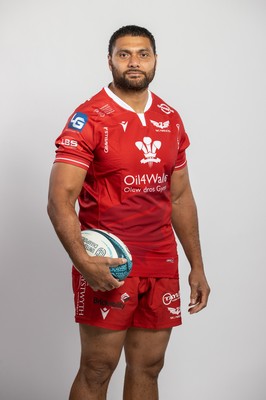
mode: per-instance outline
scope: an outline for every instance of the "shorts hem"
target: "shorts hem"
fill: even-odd
[[[165,324],[161,325],[153,326],[141,326],[141,324],[135,324],[130,327],[134,328],[149,329],[151,329],[157,330],[164,329],[172,328],[183,325],[182,324],[182,321],[177,321],[179,322]]]
[[[95,321],[89,321],[89,320],[85,318],[75,317],[75,321],[76,323],[88,325],[105,329],[112,330],[126,330],[130,328],[151,329],[156,330],[172,328],[183,325],[182,324],[182,320],[177,321],[173,322],[168,322],[170,323],[160,325],[144,326],[140,324],[135,323],[124,326],[120,326],[108,325],[106,323],[102,323],[98,321],[94,322]]]
[[[113,325],[111,326],[105,323],[102,323],[98,321],[91,321],[87,319],[79,318],[81,317],[76,317],[75,320],[75,322],[79,324],[83,324],[88,325],[105,329],[112,330],[126,330],[131,327],[129,326],[115,326]]]

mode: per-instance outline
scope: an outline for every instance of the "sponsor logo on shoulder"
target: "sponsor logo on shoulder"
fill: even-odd
[[[159,105],[156,106],[161,109],[161,111],[165,113],[166,114],[174,113],[174,111],[167,105],[163,103]]]
[[[62,146],[71,147],[78,147],[78,142],[75,140],[68,138],[62,138],[60,143]]]
[[[85,125],[88,120],[88,116],[85,114],[78,112],[74,114],[70,122],[69,123],[68,128],[76,130],[80,132],[81,132]]]
[[[116,111],[109,105],[107,104],[103,106],[98,108],[95,108],[93,111],[101,117],[103,118],[104,117],[107,115],[111,114]]]

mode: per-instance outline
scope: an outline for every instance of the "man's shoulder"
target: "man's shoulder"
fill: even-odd
[[[156,111],[162,114],[166,115],[170,117],[178,116],[179,118],[179,114],[175,108],[170,105],[169,104],[169,103],[164,100],[157,95],[155,93],[151,92],[152,96],[152,111]]]
[[[89,98],[82,103],[77,107],[75,111],[87,113],[90,113],[94,111],[97,107],[101,107],[101,106],[106,100],[106,94],[103,88],[100,91]]]

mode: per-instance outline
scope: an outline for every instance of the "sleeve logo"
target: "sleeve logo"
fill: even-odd
[[[88,119],[88,116],[85,114],[78,112],[74,114],[68,126],[68,128],[72,129],[77,130],[80,132],[81,132],[85,125]]]

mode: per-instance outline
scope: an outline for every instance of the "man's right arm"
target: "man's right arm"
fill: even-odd
[[[68,164],[62,163],[55,163],[52,169],[50,179],[48,201],[48,214],[56,232],[60,240],[76,268],[82,274],[93,290],[99,290],[104,291],[121,286],[124,282],[119,282],[110,274],[109,267],[123,264],[123,259],[115,259],[104,257],[91,257],[87,254],[81,237],[80,228],[80,223],[75,208],[76,201],[82,188],[87,171],[84,169]]]

